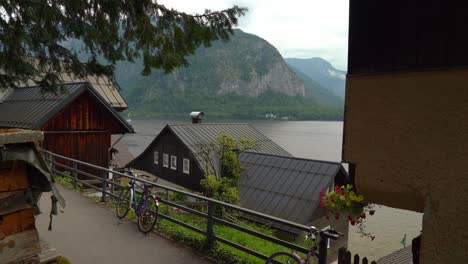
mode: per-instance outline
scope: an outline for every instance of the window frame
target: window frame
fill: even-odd
[[[153,150],[153,163],[157,165],[159,165],[159,151],[155,150],[154,152]]]
[[[171,155],[170,160],[170,168],[173,170],[177,170],[177,156],[175,155]],[[175,163],[173,165],[173,161],[174,159]]]
[[[184,158],[183,159],[183,173],[186,174],[190,174],[190,159]],[[187,161],[187,165],[186,167],[186,163]]]
[[[169,168],[169,154],[165,153],[163,153],[163,167],[168,168]]]

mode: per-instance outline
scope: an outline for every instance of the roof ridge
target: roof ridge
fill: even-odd
[[[179,124],[167,124],[170,126],[195,126],[212,125],[248,125],[252,127],[254,127],[251,124],[247,123],[199,123],[195,124],[191,123],[181,123]]]
[[[294,160],[311,161],[327,163],[338,165],[343,165],[339,162],[330,161],[324,160],[312,159],[299,157],[291,156],[285,156],[272,154],[257,152],[247,150],[242,153],[245,153],[259,155],[277,157],[282,158],[286,158]]]
[[[15,90],[26,89],[34,89],[41,88],[40,85],[32,85],[30,86],[25,86],[13,88],[11,88]],[[73,85],[89,83],[88,81],[82,81],[78,82],[66,82],[58,84],[56,85],[64,85],[62,86]]]

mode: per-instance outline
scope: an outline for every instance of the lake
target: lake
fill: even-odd
[[[341,151],[343,122],[302,121],[245,121],[209,120],[203,122],[247,122],[295,156],[305,158],[335,161],[341,161]],[[349,248],[353,253],[357,253],[370,259],[375,260],[396,250],[402,248],[401,240],[407,234],[407,245],[411,246],[411,239],[419,235],[422,228],[422,214],[409,211],[396,209],[383,206],[377,206],[375,215],[368,217],[366,222],[367,230],[377,237],[373,241],[361,237],[352,226],[349,233]],[[137,119],[132,121],[136,134],[126,136],[123,140],[129,147],[130,152],[135,156],[142,152],[166,124],[187,123],[190,119],[184,120],[154,119]]]

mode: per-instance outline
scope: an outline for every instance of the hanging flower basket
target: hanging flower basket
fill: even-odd
[[[372,241],[375,237],[365,231],[364,221],[368,215],[373,215],[375,212],[373,205],[364,200],[364,195],[358,195],[355,193],[351,184],[340,186],[336,184],[333,191],[327,192],[324,188],[320,193],[320,207],[324,207],[335,219],[340,219],[340,217],[345,217],[350,224],[359,228],[359,233],[363,236],[371,237]],[[330,220],[330,215],[326,215],[327,220]]]

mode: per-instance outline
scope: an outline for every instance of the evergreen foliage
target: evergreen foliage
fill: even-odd
[[[93,75],[105,75],[112,76],[115,63],[122,60],[131,61],[141,56],[143,65],[142,74],[149,75],[154,67],[169,72],[179,66],[189,65],[186,56],[193,53],[200,45],[209,46],[214,40],[228,40],[233,31],[232,27],[237,25],[238,17],[244,15],[247,10],[236,6],[225,10],[215,12],[207,10],[202,14],[192,15],[167,8],[154,0],[62,0],[44,1],[0,0],[0,83],[0,89],[17,86],[18,82],[31,80],[45,88],[54,89],[61,80],[59,72],[71,72],[78,76]],[[78,50],[67,47],[67,42],[78,39],[81,44]],[[78,54],[87,54],[85,59]]]

